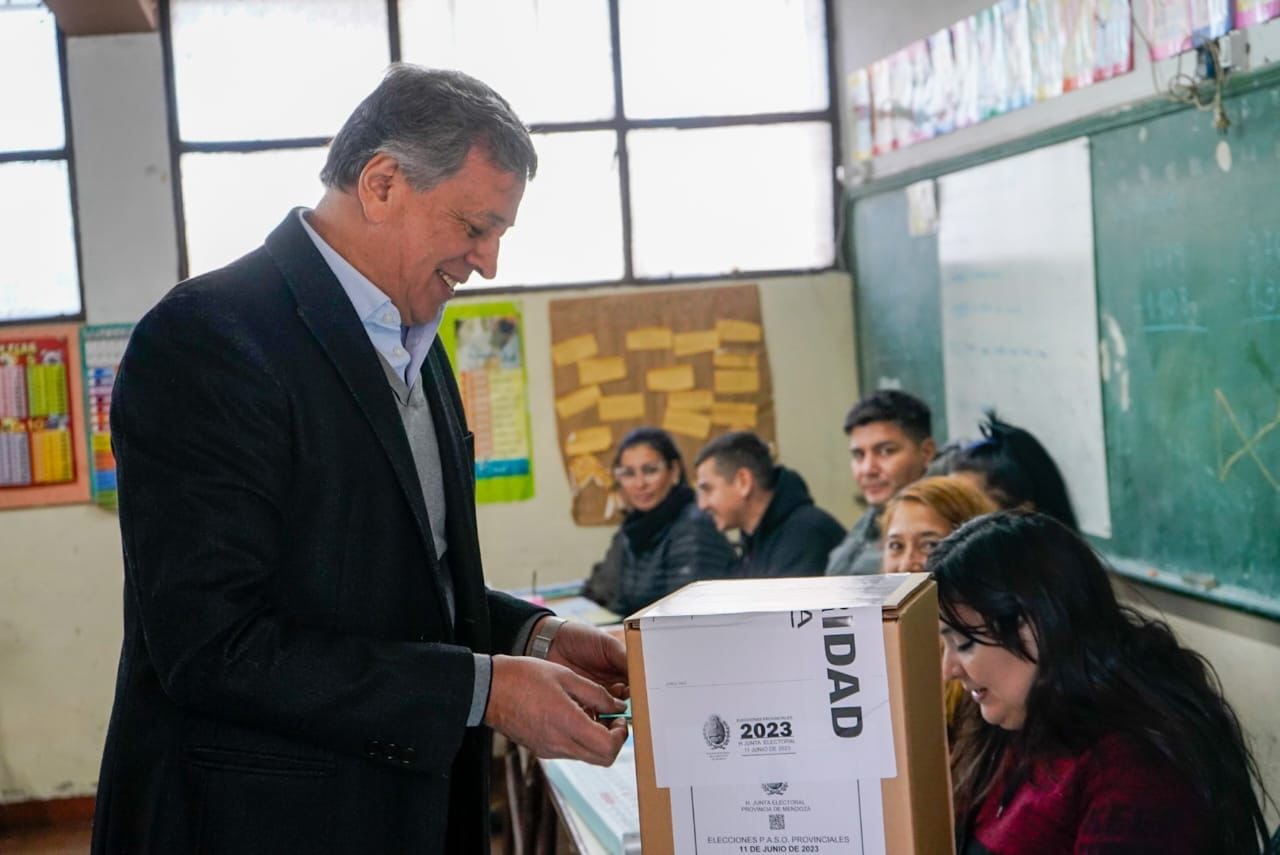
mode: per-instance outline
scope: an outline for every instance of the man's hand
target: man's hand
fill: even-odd
[[[611,764],[625,741],[628,728],[623,718],[612,719],[608,724],[595,720],[596,714],[618,714],[626,708],[624,702],[612,696],[596,682],[574,673],[562,665],[530,657],[495,655],[492,659],[492,681],[484,720],[487,725],[544,759],[569,758],[604,766]],[[554,646],[559,643],[563,629],[557,635]]]
[[[565,666],[577,673],[607,688],[614,696],[624,698],[629,697],[627,662],[624,646],[618,639],[595,627],[574,620],[562,625],[556,633],[548,654],[548,660]]]

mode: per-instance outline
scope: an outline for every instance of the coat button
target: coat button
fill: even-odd
[[[374,758],[380,755],[382,748],[380,741],[376,740],[370,740],[366,743],[365,750],[366,757]]]

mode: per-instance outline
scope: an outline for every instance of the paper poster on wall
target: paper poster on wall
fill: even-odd
[[[1010,83],[1005,53],[1005,45],[1001,8],[997,5],[979,11],[974,15],[975,27],[974,31],[979,72],[978,106],[980,119],[984,121],[1008,111]]]
[[[1186,51],[1192,48],[1190,6],[1187,0],[1148,0],[1146,35],[1149,42],[1149,55],[1152,60],[1164,59]]]
[[[950,29],[942,29],[928,38],[928,44],[932,76],[928,89],[929,93],[928,107],[937,135],[951,133],[956,128],[956,116],[959,94],[959,83]]]
[[[89,499],[89,483],[81,457],[85,446],[84,428],[78,417],[82,387],[76,325],[43,325],[26,327],[9,327],[0,332],[0,508],[22,507],[80,502]]]
[[[557,436],[571,490],[573,519],[580,525],[616,524],[622,509],[611,469],[617,444],[631,429],[645,425],[665,428],[673,437],[686,463],[690,463],[709,438],[730,430],[755,430],[767,443],[775,440],[772,386],[756,285],[717,288],[669,289],[552,301],[549,307]]]
[[[914,82],[911,55],[905,47],[888,57],[889,76],[890,104],[889,110],[894,148],[907,147],[918,138],[919,134],[915,127],[913,110]]]
[[[956,108],[955,127],[960,128],[967,127],[981,121],[979,94],[982,84],[982,70],[976,38],[977,22],[973,15],[954,23],[951,28],[953,55],[956,72]]]
[[[446,311],[439,332],[451,360],[462,396],[469,428],[474,435],[476,503],[500,503],[526,500],[534,496],[530,422],[527,395],[527,376],[523,342],[523,323],[519,307],[514,301],[471,304],[451,304]]]
[[[846,80],[846,91],[848,95],[848,108],[849,126],[852,130],[851,156],[854,161],[868,161],[873,155],[873,124],[870,75],[868,69],[859,69],[848,74]]]
[[[1033,88],[1036,100],[1041,101],[1061,95],[1063,90],[1064,76],[1063,62],[1065,49],[1063,29],[1061,0],[1028,0],[1028,24],[1031,54]]]
[[[88,462],[92,501],[105,508],[115,508],[117,504],[116,462],[111,447],[110,418],[110,404],[115,378],[133,327],[129,324],[87,325],[81,331],[81,349],[84,374],[85,404],[88,438]]]
[[[1207,39],[1215,39],[1227,33],[1232,28],[1232,7],[1231,0],[1190,0],[1190,13],[1193,44],[1200,44]]]
[[[1112,530],[1102,414],[1094,265],[1093,218],[1088,140],[1079,139],[940,177],[940,217],[938,241],[947,417],[950,439],[975,437],[985,409],[994,408],[1001,417],[1032,432],[1053,456],[1065,479],[1083,531],[1108,538]]]
[[[1095,33],[1094,82],[1104,80],[1132,71],[1133,66],[1132,41],[1132,18],[1129,0],[1097,0],[1094,25]]]
[[[1016,110],[1031,104],[1035,97],[1027,0],[1002,0],[999,4],[1001,26],[1003,30],[1004,54],[1007,67],[1007,95],[1008,109]]]
[[[872,102],[872,134],[873,154],[878,156],[894,150],[894,128],[892,108],[892,92],[889,62],[887,58],[876,61],[869,70]]]
[[[1064,79],[1063,87],[1066,92],[1077,90],[1091,85],[1095,79],[1095,63],[1097,55],[1096,32],[1095,28],[1097,0],[1062,0],[1064,51],[1063,65]]]
[[[1235,0],[1235,9],[1234,18],[1236,28],[1243,29],[1267,21],[1280,15],[1280,0]]]

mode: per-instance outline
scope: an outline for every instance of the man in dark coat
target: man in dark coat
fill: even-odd
[[[447,358],[435,335],[444,303],[472,271],[493,277],[501,235],[511,224],[537,160],[525,129],[499,95],[468,76],[397,65],[349,119],[333,142],[324,171],[325,194],[315,211],[294,210],[254,253],[177,287],[138,323],[121,366],[111,409],[124,557],[124,640],[99,786],[93,845],[96,853],[487,852],[490,727],[539,754],[610,763],[625,739],[625,727],[600,724],[593,714],[621,710],[626,660],[617,640],[485,587],[475,519],[473,443]]]
[[[823,575],[829,551],[841,540],[845,532],[838,521],[815,505],[800,474],[774,463],[768,446],[752,432],[729,432],[713,439],[698,453],[695,465],[699,506],[713,518],[721,532],[739,528],[742,534],[741,556],[731,575],[742,577]]]
[[[897,390],[878,390],[855,403],[846,416],[843,428],[849,439],[851,473],[869,508],[831,553],[825,567],[825,575],[865,575],[880,573],[883,557],[880,518],[888,501],[901,489],[923,477],[936,449],[931,433],[932,422],[930,408],[916,396]]]

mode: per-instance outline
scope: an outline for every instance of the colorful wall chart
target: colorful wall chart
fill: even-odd
[[[130,324],[84,326],[81,335],[81,349],[85,383],[85,407],[89,438],[88,451],[89,478],[93,501],[105,508],[115,508],[117,504],[116,462],[111,447],[110,420],[110,406],[115,377],[132,329]]]
[[[848,75],[847,102],[854,160],[865,160],[930,139],[1133,70],[1131,0],[1002,0]],[[1221,16],[1212,10],[1228,0],[1195,0],[1207,9],[1203,16],[1206,32],[1218,32]],[[1166,28],[1186,33],[1189,48],[1191,12],[1186,0],[1178,0],[1187,15],[1186,27],[1176,20],[1157,28],[1161,35]],[[1151,0],[1159,7],[1174,0]]]
[[[523,343],[523,324],[519,306],[512,301],[477,304],[456,304],[448,306],[439,333],[450,357],[460,387],[469,426],[474,435],[477,503],[495,503],[527,500],[534,496],[530,423],[527,394],[527,377]]]
[[[79,330],[73,324],[6,328],[0,334],[0,508],[76,502],[88,500],[88,480],[78,449],[85,448],[84,427],[77,414],[81,396],[80,353],[75,344]]]

